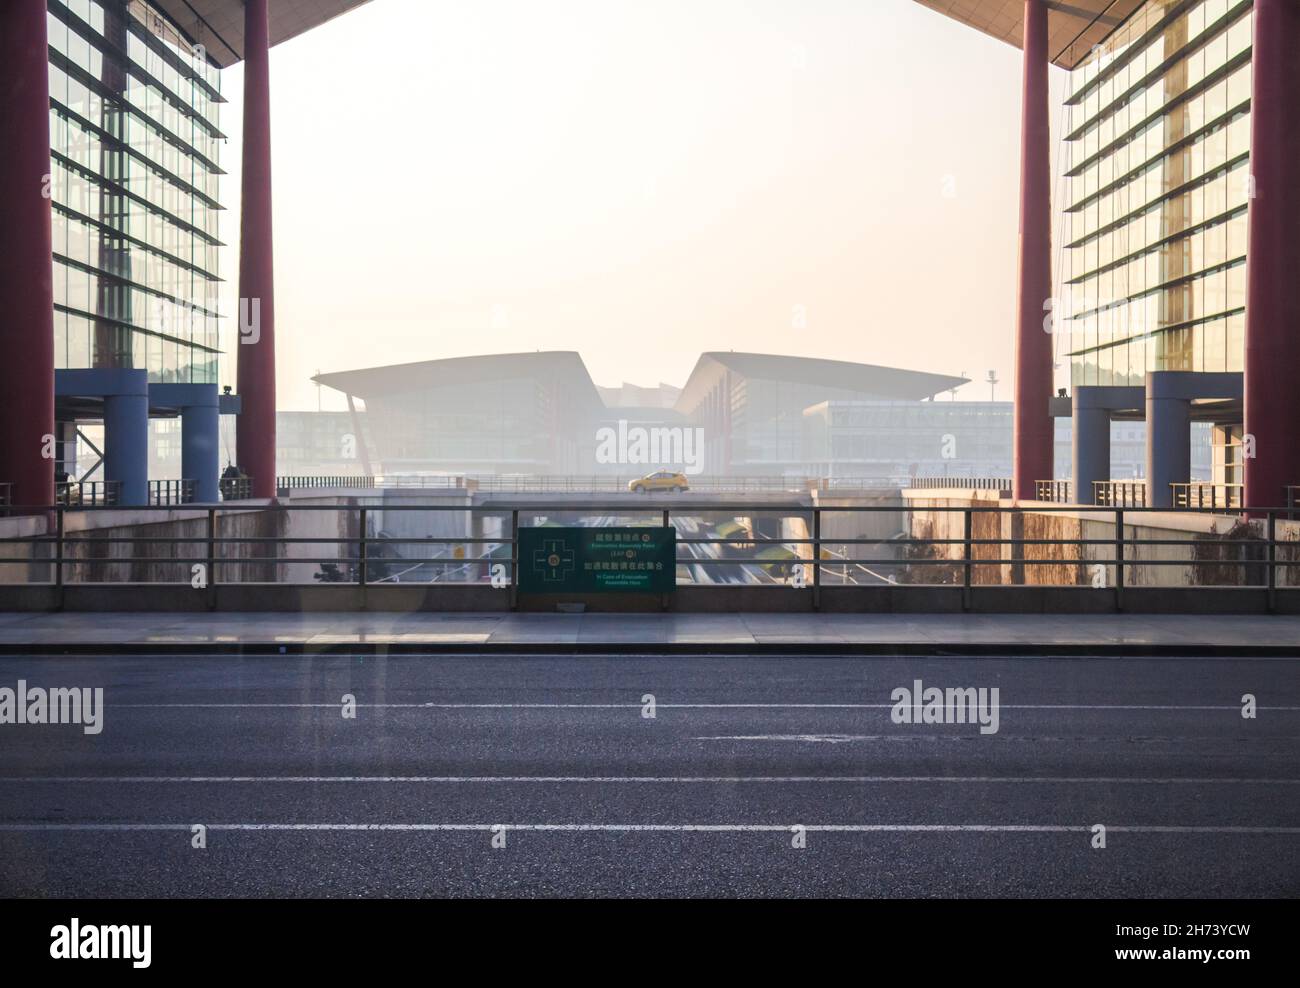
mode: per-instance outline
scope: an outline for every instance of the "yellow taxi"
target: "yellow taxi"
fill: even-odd
[[[660,470],[631,481],[627,484],[629,492],[647,494],[654,491],[669,491],[673,493],[679,493],[690,489],[684,473]]]

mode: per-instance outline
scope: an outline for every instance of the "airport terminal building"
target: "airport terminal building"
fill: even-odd
[[[1214,484],[1230,503],[1276,507],[1300,480],[1300,450],[1292,437],[1300,418],[1300,297],[1294,286],[1300,266],[1300,133],[1294,115],[1300,96],[1300,5],[1290,0],[1082,0],[1060,5],[1042,0],[917,0],[932,9],[1023,48],[1024,68],[1016,388],[1016,495],[1033,498],[1035,480],[1050,477],[1049,417],[1061,413],[1072,416],[1074,499],[1086,503],[1114,473],[1109,442],[1113,420],[1146,420],[1148,504],[1168,506],[1190,479],[1190,425],[1209,422],[1215,432]],[[1059,176],[1050,175],[1048,72],[1051,65],[1067,70]],[[1070,365],[1069,406],[1051,402],[1053,360]],[[1062,192],[1053,228],[1053,188]]]
[[[0,5],[0,125],[5,141],[0,173],[0,294],[6,305],[0,324],[0,389],[6,408],[0,419],[0,501],[34,508],[74,496],[84,503],[88,484],[119,505],[141,505],[157,498],[150,473],[151,431],[176,439],[189,499],[218,501],[221,415],[237,417],[240,463],[255,471],[251,486],[264,497],[274,493],[275,410],[268,50],[365,1],[341,0],[283,3],[265,0],[8,0]],[[218,393],[218,268],[222,130],[220,70],[245,63],[239,298],[250,300],[240,326],[238,395]],[[83,481],[74,495],[59,484]]]
[[[1089,503],[1114,474],[1113,423],[1145,422],[1147,504],[1168,506],[1192,480],[1192,424],[1214,428],[1214,487],[1250,507],[1278,506],[1300,491],[1300,391],[1294,384],[1300,365],[1300,126],[1300,2],[1281,0],[916,0],[1024,51],[1012,461],[1014,496],[1033,501],[1038,481],[1054,478],[1054,416],[1071,418],[1073,500]],[[259,498],[275,495],[276,421],[269,48],[358,5],[364,0],[12,0],[0,5],[0,80],[6,153],[0,156],[1,351],[0,484],[15,505],[52,504],[56,477],[98,477],[119,488],[119,504],[148,501],[150,418],[179,421],[182,470],[200,501],[216,500],[221,415],[235,415],[237,458]],[[706,354],[671,404],[626,393],[612,407],[575,359],[552,356],[526,396],[507,383],[521,378],[501,362],[496,396],[448,379],[451,398],[422,409],[368,401],[377,435],[392,431],[385,459],[415,469],[467,459],[457,416],[492,421],[496,440],[478,457],[483,470],[580,471],[597,457],[587,433],[595,428],[701,429],[705,468],[714,473],[767,474],[809,469],[804,412],[820,402],[923,401],[948,388],[909,371],[846,371],[835,361],[768,366],[787,357]],[[239,319],[238,395],[218,395],[215,290],[221,141],[219,70],[241,61],[245,69],[238,297],[251,303]],[[1053,66],[1066,71],[1059,174],[1052,173],[1049,74]],[[91,462],[77,462],[78,431],[97,422],[105,435]],[[1055,395],[1054,362],[1070,366],[1068,395]],[[447,427],[433,450],[426,436],[438,424]]]
[[[963,378],[851,362],[755,353],[711,352],[701,355],[683,387],[596,386],[577,352],[538,352],[448,359],[318,375],[314,381],[344,393],[354,411],[365,408],[356,420],[377,452],[376,472],[388,474],[638,475],[659,467],[678,467],[688,473],[713,477],[803,477],[824,475],[830,457],[810,419],[826,408],[847,404],[909,410],[893,436],[891,455],[859,461],[867,476],[894,479],[907,470],[908,455],[891,456],[897,446],[934,447],[937,459],[947,426],[957,413],[971,426],[965,457],[944,465],[967,476],[1004,474],[1009,466],[1006,421],[987,420],[988,437],[976,436],[981,423],[963,410],[975,403],[932,400],[968,382]]]
[[[56,470],[58,477],[98,479],[114,487],[120,504],[147,502],[149,418],[170,416],[180,421],[182,474],[194,482],[200,500],[217,500],[219,395],[217,387],[218,315],[216,311],[220,164],[220,72],[159,9],[139,0],[50,0],[48,6],[51,247],[52,263]],[[103,428],[103,448],[78,442],[80,428],[92,423]],[[76,461],[79,444],[100,453],[102,464]]]
[[[856,363],[764,354],[717,352],[701,354],[685,386],[595,385],[578,353],[534,352],[458,358],[319,375],[315,380],[346,395],[349,412],[279,412],[279,473],[529,477],[637,476],[661,467],[677,467],[705,478],[819,478],[903,486],[915,478],[1003,479],[1011,476],[1013,404],[1007,401],[952,401],[965,379]],[[1110,424],[1113,477],[1131,481],[1145,476],[1145,422],[1118,419]],[[637,432],[700,438],[669,454],[620,457],[602,456],[602,438],[625,441]],[[1211,480],[1214,460],[1209,425],[1192,423],[1190,476],[1201,483]],[[1054,424],[1058,481],[1070,477],[1071,419],[1058,417]]]

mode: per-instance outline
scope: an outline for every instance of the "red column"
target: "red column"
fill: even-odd
[[[1034,499],[1036,480],[1053,478],[1053,426],[1049,409],[1053,383],[1051,335],[1044,331],[1045,303],[1051,296],[1051,251],[1050,148],[1047,26],[1048,10],[1046,0],[1025,0],[1024,24],[1018,303],[1016,332],[1013,458],[1013,497],[1020,499]]]
[[[47,177],[51,171],[49,117],[47,10],[46,0],[8,0],[0,5],[0,174],[0,336],[0,483],[11,483],[14,505],[51,505],[54,499],[54,352],[51,210]]]
[[[268,62],[269,51],[268,0],[245,0],[244,110],[239,288],[240,303],[237,378],[243,408],[237,420],[237,463],[253,480],[253,497],[274,498],[276,486],[276,426],[273,251],[270,110]]]
[[[1251,507],[1274,507],[1284,503],[1284,487],[1300,484],[1300,298],[1295,277],[1300,268],[1300,130],[1294,115],[1300,102],[1300,5],[1293,0],[1255,0],[1250,165],[1254,195],[1249,201],[1244,395],[1244,432],[1254,440],[1254,456],[1245,460],[1245,503]]]

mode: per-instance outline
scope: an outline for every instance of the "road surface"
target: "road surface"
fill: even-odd
[[[103,687],[103,731],[93,736],[77,725],[0,724],[0,896],[1295,896],[1300,888],[1300,661],[1288,659],[708,657],[660,656],[118,657],[0,659],[0,687]],[[920,679],[925,687],[999,689],[998,732],[982,733],[978,724],[895,724],[891,693]],[[1242,717],[1245,694],[1255,697],[1255,717]],[[344,696],[355,697],[355,717],[344,717]]]

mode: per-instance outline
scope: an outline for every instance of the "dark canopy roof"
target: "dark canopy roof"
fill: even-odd
[[[244,0],[151,0],[152,4],[163,11],[194,42],[203,44],[212,62],[223,68],[242,60],[244,53]],[[369,0],[271,0],[268,9],[271,46],[286,41],[362,4]]]
[[[311,378],[315,382],[364,399],[435,389],[442,385],[486,382],[507,379],[552,378],[563,384],[571,400],[598,408],[605,406],[579,354],[573,351],[538,351],[451,358],[321,374]]]
[[[969,382],[966,378],[830,359],[726,351],[702,353],[675,407],[686,413],[696,405],[724,371],[729,370],[742,377],[813,385],[858,392],[871,397],[902,400],[922,400]]]
[[[1099,44],[1140,7],[1143,0],[1048,0],[1048,50],[1054,64],[1072,70],[1088,56],[1094,45]],[[923,5],[1016,47],[1023,47],[1024,0],[915,0]]]

